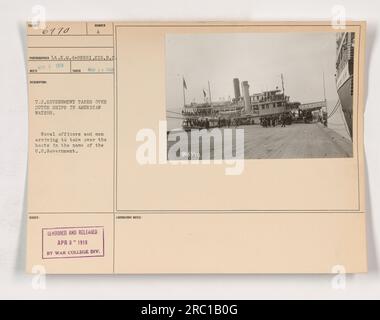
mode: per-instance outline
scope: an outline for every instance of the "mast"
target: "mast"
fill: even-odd
[[[283,90],[284,100],[285,98],[285,94],[284,81],[283,74],[281,74],[282,89]]]
[[[283,91],[284,103],[284,114],[285,112],[287,107],[287,103],[285,94],[284,79],[282,72],[281,74],[282,90]]]
[[[326,94],[325,79],[325,75],[323,70],[323,83],[324,97],[324,101],[326,102],[327,101],[326,98]]]
[[[326,121],[325,125],[327,126],[328,116],[329,118],[328,114],[328,110],[326,94],[325,78],[325,74],[323,69],[323,85],[324,97],[325,109],[326,117]],[[322,120],[324,123],[323,114],[323,108],[321,108],[322,114]]]
[[[209,101],[211,107],[212,104],[211,94],[210,85],[210,81],[208,81],[208,85],[209,97]]]
[[[186,106],[186,102],[185,89],[185,85],[186,87],[184,77],[182,77],[183,82],[182,80],[183,93],[183,97],[184,109]]]
[[[323,85],[324,95],[324,99],[326,111],[327,114],[328,112],[327,101],[326,94],[326,90],[325,79],[325,75],[323,70]]]

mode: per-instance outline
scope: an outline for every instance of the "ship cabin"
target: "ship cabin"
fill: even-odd
[[[282,114],[287,111],[287,106],[289,102],[289,96],[285,96],[283,92],[278,89],[274,89],[276,90],[264,91],[260,93],[256,93],[250,96],[251,113],[257,114],[261,116],[274,115]]]

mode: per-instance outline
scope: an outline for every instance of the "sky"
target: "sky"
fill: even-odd
[[[335,78],[336,34],[332,32],[311,32],[307,33],[294,32],[290,33],[230,33],[196,34],[166,34],[166,87],[167,109],[179,109],[183,107],[182,76],[185,80],[187,85],[186,96],[186,103],[194,101],[203,102],[203,89],[208,92],[208,81],[210,81],[212,101],[234,97],[234,93],[232,79],[236,77],[241,81],[248,80],[250,87],[250,94],[282,87],[281,82],[281,73],[284,77],[285,94],[290,96],[290,100],[305,103],[324,100],[323,83],[323,73],[325,74],[326,98],[330,101],[337,101],[338,97],[336,91]]]

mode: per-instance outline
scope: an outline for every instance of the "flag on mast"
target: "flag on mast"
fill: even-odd
[[[187,85],[185,80],[183,76],[182,79],[183,77],[183,101],[184,99],[183,104],[185,108],[186,106],[186,99],[185,88],[187,91]]]
[[[282,88],[283,94],[285,94],[284,82],[284,78],[282,73],[281,72],[281,76]]]

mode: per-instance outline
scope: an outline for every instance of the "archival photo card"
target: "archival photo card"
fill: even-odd
[[[353,156],[353,105],[355,32],[304,32],[258,33],[254,32],[238,33],[178,33],[166,35],[166,95],[167,149],[168,160],[187,160],[228,159],[235,156],[245,159],[349,158]]]
[[[336,272],[336,266],[343,266],[345,274],[367,271],[364,136],[365,61],[366,22],[348,21],[344,29],[336,29],[330,21],[206,22],[138,22],[49,21],[42,30],[28,22],[27,64],[29,112],[27,223],[27,271],[35,274],[36,266],[46,274],[166,274],[328,273]]]

